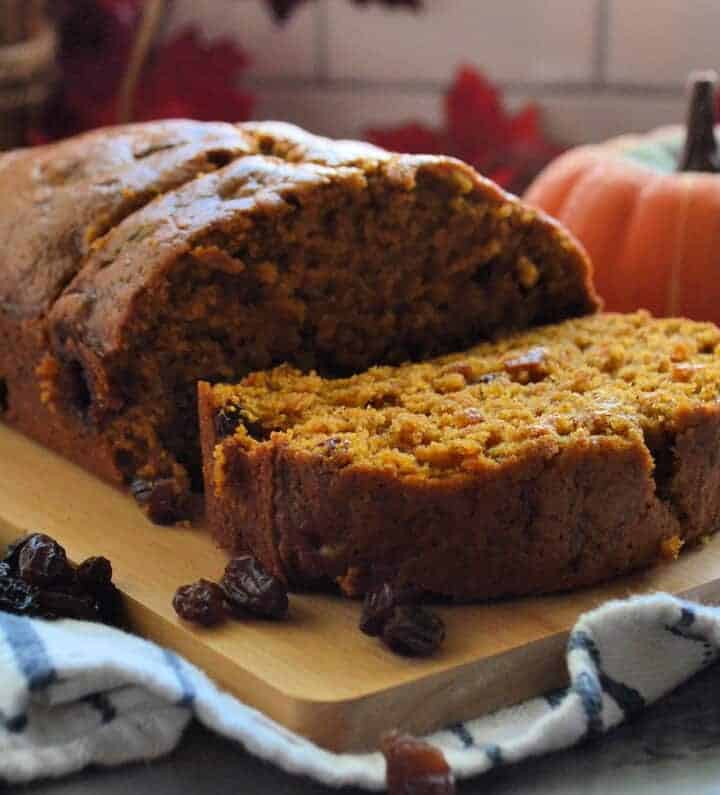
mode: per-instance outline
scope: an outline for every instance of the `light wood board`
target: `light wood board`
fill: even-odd
[[[290,728],[335,751],[375,747],[380,733],[391,728],[422,732],[511,704],[566,682],[563,651],[567,633],[579,614],[610,598],[663,590],[708,602],[720,601],[720,537],[682,555],[679,561],[604,586],[568,594],[474,606],[437,607],[447,624],[447,639],[439,655],[427,660],[399,659],[356,629],[361,604],[330,595],[292,595],[288,622],[230,622],[216,629],[196,629],[176,618],[170,602],[178,585],[203,577],[218,579],[227,559],[202,528],[164,528],[148,523],[129,497],[0,424],[0,542],[8,542],[29,529],[46,531],[64,544],[74,561],[98,553],[112,559],[116,582],[126,596],[133,630],[182,654],[209,674],[220,686]]]

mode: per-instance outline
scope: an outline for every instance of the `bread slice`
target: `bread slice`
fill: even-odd
[[[715,531],[720,520],[720,331],[713,324],[656,319],[643,312],[630,315],[596,315],[520,333],[424,363],[374,368],[350,378],[330,380],[285,366],[248,376],[236,386],[199,384],[207,516],[217,541],[232,551],[250,550],[274,573],[296,586],[336,581],[346,595],[356,596],[386,579],[462,600],[562,590],[603,580],[675,554],[681,545]]]
[[[92,251],[121,221],[165,193],[256,150],[254,139],[231,124],[172,120],[129,125],[93,131],[53,144],[0,154],[1,213],[0,222],[0,419],[107,479],[122,480],[116,447],[90,418],[87,409],[96,398],[80,361],[63,358],[52,346],[48,314],[84,266]],[[54,328],[54,336],[62,337],[63,329]]]
[[[169,122],[113,128],[34,151],[13,153],[0,160],[9,204],[0,221],[0,336],[14,343],[0,347],[0,410],[7,421],[109,479],[132,484],[151,503],[161,502],[163,521],[180,518],[184,494],[201,484],[199,440],[194,423],[197,379],[228,380],[284,362],[334,375],[356,372],[374,364],[428,358],[513,329],[594,311],[597,307],[585,254],[558,225],[505,193],[464,164],[448,158],[393,155],[366,144],[328,141],[284,124],[208,125],[192,122]]]

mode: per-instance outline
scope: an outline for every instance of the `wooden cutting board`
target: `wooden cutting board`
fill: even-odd
[[[176,618],[170,602],[177,586],[201,577],[219,578],[226,559],[202,528],[164,528],[149,524],[130,498],[0,424],[0,542],[8,542],[29,529],[45,531],[63,543],[74,561],[98,553],[112,559],[116,582],[126,596],[133,630],[182,654],[205,671],[223,688],[290,728],[335,751],[374,748],[381,732],[395,727],[419,733],[520,701],[566,683],[563,650],[568,631],[579,614],[610,598],[663,590],[708,602],[720,601],[720,537],[682,555],[679,561],[604,586],[563,595],[504,601],[486,605],[437,608],[447,623],[447,639],[440,653],[429,661],[399,659],[356,629],[361,604],[330,595],[292,595],[288,622],[230,622],[217,629],[196,629]]]

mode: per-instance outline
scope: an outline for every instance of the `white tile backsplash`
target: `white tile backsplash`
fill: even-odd
[[[683,122],[685,113],[682,95],[665,97],[646,96],[609,90],[588,92],[570,96],[544,95],[535,98],[539,100],[543,113],[544,128],[555,140],[567,143],[596,142],[628,132],[643,132],[660,126]]]
[[[370,88],[319,86],[308,86],[300,90],[269,86],[258,92],[258,100],[255,114],[258,119],[280,119],[298,124],[316,133],[336,137],[359,137],[368,128],[375,126],[393,126],[409,120],[420,120],[432,125],[440,124],[442,120],[442,103],[440,94],[425,92],[410,92],[384,87]]]
[[[187,25],[199,23],[206,34],[211,39],[230,36],[236,40],[252,59],[248,73],[257,77],[314,77],[316,70],[316,15],[323,12],[311,2],[300,6],[288,21],[279,26],[273,19],[268,6],[263,0],[174,0],[166,36]]]
[[[306,87],[301,91],[271,86],[262,89],[255,114],[257,118],[281,119],[295,123],[317,133],[334,137],[361,137],[371,127],[391,127],[409,121],[420,121],[433,126],[443,124],[443,106],[441,93],[414,92],[378,87]],[[670,123],[680,122],[684,117],[684,101],[682,97],[646,98],[615,92],[580,92],[569,96],[539,91],[531,96],[524,92],[509,91],[504,97],[508,107],[512,112],[531,99],[540,105],[544,127],[555,140],[567,143],[599,141],[626,132],[639,132]]]
[[[701,68],[720,68],[720,0],[610,0],[607,75],[608,81],[642,85],[684,85],[689,70]]]
[[[188,23],[201,24],[209,37],[234,36],[254,61],[246,76],[257,98],[256,117],[287,119],[328,135],[358,136],[371,126],[392,126],[412,119],[440,125],[443,115],[443,92],[460,64],[473,64],[503,88],[511,108],[532,97],[540,104],[548,131],[564,143],[597,140],[626,131],[639,131],[684,118],[683,86],[690,68],[720,66],[720,0],[503,0],[502,4],[479,0],[425,0],[422,12],[367,3],[362,5],[346,0],[306,0],[282,26],[274,23],[265,0],[174,0],[168,34]]]
[[[596,0],[545,0],[538,2],[523,0],[504,0],[501,4],[479,0],[426,0],[423,11],[415,13],[400,9],[389,10],[380,6],[361,7],[342,0],[327,0],[328,58],[329,72],[332,77],[375,80],[422,81],[445,81],[458,65],[467,62],[486,70],[497,80],[523,82],[586,81],[592,78]]]

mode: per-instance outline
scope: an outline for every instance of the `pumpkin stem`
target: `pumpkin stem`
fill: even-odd
[[[720,159],[717,142],[714,131],[715,113],[714,107],[717,79],[716,71],[708,70],[693,72],[690,76],[690,97],[688,110],[685,145],[678,166],[679,171],[696,171],[717,173],[720,169]]]

